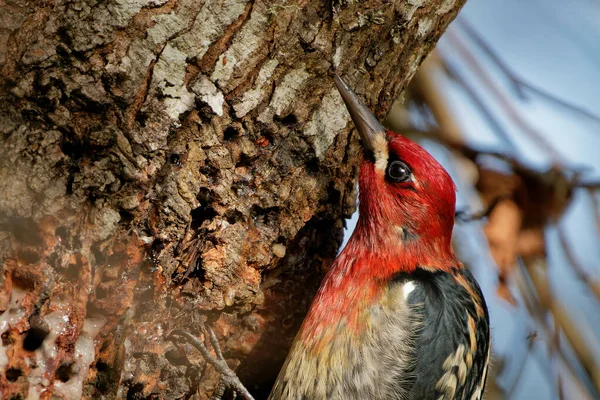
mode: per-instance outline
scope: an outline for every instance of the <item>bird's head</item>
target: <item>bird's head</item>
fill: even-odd
[[[404,270],[408,272],[418,266],[427,269],[448,269],[457,264],[451,245],[451,239],[455,210],[455,185],[446,170],[420,145],[398,134],[386,130],[366,106],[341,78],[336,76],[335,81],[355,125],[360,135],[364,152],[359,181],[359,219],[350,246],[363,246],[365,251],[380,254],[401,255]]]

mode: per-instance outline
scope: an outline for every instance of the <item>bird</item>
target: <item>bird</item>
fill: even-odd
[[[269,396],[269,400],[341,400],[376,399],[421,400],[479,400],[483,396],[490,357],[489,313],[480,287],[471,273],[455,256],[451,242],[455,216],[456,187],[450,175],[434,157],[418,144],[385,128],[346,83],[336,73],[334,81],[361,139],[363,153],[359,176],[359,217],[353,234],[328,271],[311,305]]]
[[[399,134],[386,130],[369,109],[336,73],[334,81],[361,139],[363,153],[359,176],[359,217],[351,237],[326,274],[304,320],[268,398],[275,400],[478,400],[483,397],[490,358],[490,334],[488,309],[479,285],[471,273],[455,256],[451,242],[455,216],[456,187],[448,172],[420,145]],[[224,360],[215,335],[209,327],[204,327],[218,358],[212,356],[201,340],[186,331],[173,331],[174,335],[183,337],[200,350],[207,361],[221,373],[221,383],[213,399],[220,399],[225,385],[247,400],[254,399]]]

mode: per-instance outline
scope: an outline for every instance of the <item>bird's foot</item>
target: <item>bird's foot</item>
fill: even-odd
[[[205,333],[205,337],[207,336],[216,355],[216,357],[212,355],[202,340],[186,331],[178,330],[171,332],[171,336],[177,336],[185,338],[191,344],[200,351],[205,360],[215,368],[215,370],[221,374],[221,380],[211,398],[213,400],[221,400],[226,389],[229,388],[234,391],[234,399],[237,392],[246,400],[255,400],[239,379],[233,370],[229,367],[224,358],[216,335],[210,327],[205,325],[204,327]]]

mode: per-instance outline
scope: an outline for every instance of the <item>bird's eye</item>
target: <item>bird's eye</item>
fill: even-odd
[[[405,182],[410,180],[411,174],[411,170],[403,161],[395,161],[391,162],[388,166],[386,173],[389,179],[395,182]]]

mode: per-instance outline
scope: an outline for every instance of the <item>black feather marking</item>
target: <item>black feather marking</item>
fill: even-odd
[[[405,372],[413,376],[408,389],[409,399],[429,400],[446,399],[446,400],[463,399],[469,400],[480,384],[487,365],[487,356],[489,345],[489,318],[487,308],[479,286],[472,275],[467,269],[462,268],[454,272],[435,271],[431,272],[421,269],[409,274],[403,273],[394,277],[391,284],[403,284],[408,281],[415,281],[415,288],[407,300],[418,314],[421,325],[416,337],[414,366]],[[447,370],[443,366],[448,357],[454,357],[461,344],[466,352],[458,356],[461,363],[465,358],[467,352],[471,352],[471,340],[469,328],[469,317],[475,321],[476,350],[472,355],[472,365],[467,370],[467,376],[463,385],[459,377],[459,368],[451,364]],[[446,373],[457,377],[457,383],[453,396],[449,397],[441,387],[435,388]],[[484,310],[483,315],[478,315],[477,308]]]

